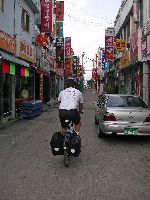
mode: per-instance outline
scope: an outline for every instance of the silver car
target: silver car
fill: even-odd
[[[95,122],[98,126],[98,135],[100,138],[104,137],[109,134],[120,135],[150,135],[150,110],[144,102],[139,96],[122,94],[103,94],[98,99],[95,110]]]

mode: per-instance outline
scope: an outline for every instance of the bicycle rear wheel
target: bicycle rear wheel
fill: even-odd
[[[65,149],[64,152],[64,163],[65,167],[68,167],[70,162],[70,158],[68,154],[67,149]]]

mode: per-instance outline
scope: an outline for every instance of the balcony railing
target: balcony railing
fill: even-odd
[[[142,32],[142,36],[149,35],[150,33],[150,17],[144,25],[143,24]]]

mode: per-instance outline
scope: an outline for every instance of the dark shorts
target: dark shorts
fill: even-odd
[[[76,109],[67,110],[63,109],[60,109],[59,112],[59,117],[61,125],[61,127],[66,128],[66,125],[65,120],[67,119],[71,121],[76,125],[77,124],[79,124],[81,118],[80,117],[79,111]]]

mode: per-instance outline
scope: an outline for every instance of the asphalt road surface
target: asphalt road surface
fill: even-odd
[[[59,125],[58,110],[57,108],[51,108],[46,112],[42,113],[42,115],[31,120],[20,120],[0,131],[0,200],[150,200],[150,138],[146,137],[110,137],[103,139],[98,138],[97,133],[97,127],[94,123],[94,114],[93,101],[96,101],[97,95],[91,89],[84,93],[85,106],[84,107],[84,113],[82,117],[82,126],[80,134],[82,139],[82,152],[78,158],[72,158],[70,166],[67,169],[63,164],[63,156],[53,156],[51,152],[49,144],[52,134],[60,129]]]

